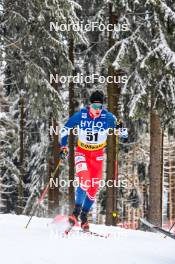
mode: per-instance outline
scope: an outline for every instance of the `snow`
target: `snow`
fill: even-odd
[[[122,60],[127,50],[128,41],[127,40],[123,40],[121,43],[119,51],[115,60],[113,63],[113,67],[117,70],[121,68],[119,64]]]
[[[164,20],[167,21],[168,21],[169,18],[174,24],[175,22],[175,13],[164,1],[160,1],[160,0],[158,2],[154,0],[150,0],[150,1],[155,7],[159,8],[161,13],[164,15]]]
[[[88,237],[84,234],[79,237],[78,236],[62,237],[57,235],[53,235],[54,225],[56,229],[56,225],[50,224],[53,220],[34,217],[27,230],[25,226],[29,218],[27,216],[7,215],[0,215],[0,235],[1,263],[6,264],[55,264],[62,263],[66,264],[70,263],[83,264],[95,263],[138,264],[174,264],[175,262],[174,240],[169,238],[165,238],[160,234],[138,231],[128,230],[117,227],[107,227],[103,225],[91,225],[92,232],[93,231],[104,233],[109,233],[113,234],[110,238],[106,239],[98,237]]]
[[[5,112],[0,112],[0,119],[7,119],[7,116]]]
[[[162,61],[166,64],[165,67],[166,68],[172,67],[174,70],[175,66],[175,53],[169,46],[166,39],[165,40],[165,36],[161,28],[159,30],[160,37],[159,35],[158,43],[159,43],[154,49],[149,52],[148,53],[146,57],[142,61],[140,66],[142,69],[145,68],[145,65],[150,58],[160,58],[156,55],[159,55]]]

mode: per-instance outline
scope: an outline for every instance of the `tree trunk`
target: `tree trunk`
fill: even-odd
[[[153,97],[152,100],[151,104],[150,123],[150,167],[149,176],[150,180],[149,197],[149,207],[148,218],[151,223],[161,226],[162,224],[162,172],[162,166],[161,164],[162,160],[161,156],[162,152],[161,146],[162,144],[162,140],[161,127],[159,115],[157,114],[156,110],[153,109]]]
[[[52,138],[50,134],[49,137],[52,151],[51,152],[51,156],[48,162],[48,170],[49,178],[51,177],[51,173],[53,173],[57,166],[59,162],[59,152],[60,150],[58,145],[59,139],[59,135],[58,135],[55,133],[54,133]],[[48,212],[50,216],[54,215],[56,211],[57,212],[58,212],[59,204],[59,184],[55,186],[53,183],[52,188],[50,186],[48,193]],[[57,131],[56,127],[59,125],[57,123],[53,116],[51,112],[49,119],[49,127],[53,125],[54,131]],[[58,169],[54,178],[54,182],[59,183],[58,178],[59,180],[59,169]]]
[[[69,161],[68,159],[69,167],[69,182],[70,180],[69,195],[68,199],[69,201],[69,212],[71,215],[74,206],[75,200],[74,188],[72,182],[74,179],[75,170],[74,167],[74,136],[72,132],[72,130],[69,137]],[[74,83],[72,82],[70,82],[69,87],[69,116],[70,116],[74,113],[75,109],[75,100],[74,87]],[[73,38],[71,38],[69,44],[69,58],[72,63],[73,67],[74,65],[74,43]],[[72,74],[73,76],[74,74],[74,69]]]
[[[54,162],[53,159],[53,136],[50,135],[50,133],[48,133],[50,149],[49,157],[48,162],[48,180],[50,179],[52,171],[53,171]],[[53,215],[53,201],[54,197],[53,192],[53,186],[52,189],[49,185],[48,194],[48,215],[51,216]],[[54,114],[50,113],[49,118],[49,128],[53,126],[53,115]]]
[[[174,223],[175,221],[175,162],[173,159],[172,166],[172,172],[171,187],[172,197],[171,201],[172,207],[172,219]]]
[[[18,214],[21,214],[23,209],[24,204],[23,203],[24,194],[23,185],[24,169],[24,99],[21,95],[20,98],[19,104],[20,110],[20,148],[19,167],[20,173],[18,189]]]
[[[169,158],[168,164],[169,166],[169,194],[168,192],[169,196],[168,199],[169,203],[167,204],[169,204],[168,209],[168,217],[171,225],[175,220],[175,163],[173,159],[174,159],[174,156],[171,154]],[[175,151],[175,148],[174,149]]]
[[[118,163],[116,163],[116,136],[114,135],[110,135],[108,136],[107,145],[107,181],[109,180],[113,180],[117,179],[118,167],[117,169]],[[117,219],[117,188],[113,186],[114,187],[107,187],[106,200],[106,225],[116,225]],[[107,84],[108,106],[108,110],[117,116],[118,112],[118,105],[120,93],[120,87],[115,83],[109,83]],[[115,14],[113,13],[112,8],[112,4],[109,4],[109,24],[113,25],[117,23],[117,18]],[[118,76],[118,73],[116,73],[112,66],[109,66],[108,71],[108,76]],[[112,31],[110,31],[109,34],[109,49],[114,43],[114,41],[112,37]]]

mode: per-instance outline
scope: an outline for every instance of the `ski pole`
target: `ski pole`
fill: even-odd
[[[175,221],[168,231],[168,232],[172,232],[171,231],[175,225]],[[166,235],[163,237],[166,238],[168,236]]]
[[[46,185],[40,197],[37,202],[36,206],[25,227],[27,230],[27,228],[29,225],[29,224],[38,208],[42,201],[43,201],[46,194],[48,192],[50,181],[46,184]],[[57,166],[53,173],[51,173],[51,177],[49,178],[54,178],[59,167],[60,166],[61,158],[60,161],[59,161]]]

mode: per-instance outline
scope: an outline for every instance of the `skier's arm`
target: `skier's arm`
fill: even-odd
[[[68,136],[70,132],[71,129],[78,125],[81,117],[81,111],[79,112],[77,112],[72,115],[65,124],[63,128],[61,130],[61,147],[65,147],[67,146],[67,142]]]
[[[120,138],[124,139],[126,141],[128,138],[128,133],[127,128],[123,128],[123,126],[122,121],[117,122],[117,120],[116,116],[111,113],[108,113],[108,127],[114,129],[118,129],[118,133]]]
[[[128,138],[128,132],[127,128],[125,128],[123,127],[123,123],[124,122],[120,121],[117,123],[118,133],[120,138],[122,138],[123,142],[123,143],[127,142]]]

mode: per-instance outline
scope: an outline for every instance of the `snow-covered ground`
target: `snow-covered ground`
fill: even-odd
[[[91,229],[96,232],[106,234],[111,233],[110,237],[106,239],[98,237],[89,236],[75,232],[67,238],[61,236],[59,232],[58,225],[50,224],[52,220],[34,217],[27,230],[25,226],[29,218],[25,216],[7,215],[0,215],[0,263],[5,264],[59,264],[57,263],[66,264],[89,264],[95,263],[106,264],[110,263],[123,264],[175,264],[175,241],[160,234],[122,229],[117,227],[108,227],[100,225],[91,225]]]

